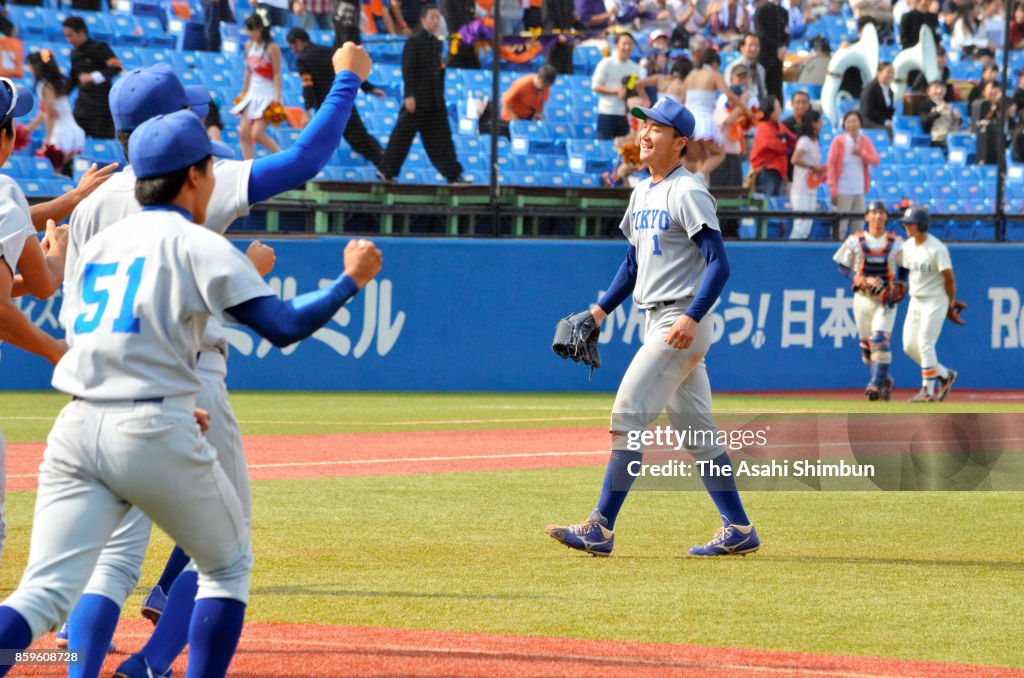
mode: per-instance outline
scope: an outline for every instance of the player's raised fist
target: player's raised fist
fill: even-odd
[[[363,287],[378,274],[382,266],[382,255],[373,242],[365,239],[356,239],[349,242],[344,251],[344,273],[354,280],[359,288]]]
[[[255,267],[260,276],[267,276],[272,270],[276,261],[276,255],[274,249],[262,243],[258,240],[254,240],[247,249],[246,254]]]
[[[346,70],[350,71],[358,75],[361,80],[365,81],[369,74],[373,63],[371,58],[362,47],[350,42],[345,42],[342,47],[336,50],[332,58],[332,62],[336,73]]]

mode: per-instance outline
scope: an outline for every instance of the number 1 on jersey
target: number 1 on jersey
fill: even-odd
[[[99,327],[106,311],[111,293],[106,289],[96,289],[98,279],[117,275],[119,264],[111,263],[87,263],[83,272],[83,280],[82,299],[85,304],[98,306],[90,318],[85,312],[78,315],[74,323],[74,333],[79,334],[91,333]],[[112,331],[119,333],[140,333],[140,319],[133,315],[134,302],[140,285],[145,259],[141,257],[134,260],[125,272],[127,279],[120,314],[113,322]]]
[[[660,247],[659,239],[659,235],[653,235],[653,243],[654,247],[653,252],[654,255],[659,256],[663,254],[663,253]]]

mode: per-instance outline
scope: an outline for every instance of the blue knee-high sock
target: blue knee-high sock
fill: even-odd
[[[189,557],[179,546],[175,546],[170,555],[160,578],[157,584],[165,594],[169,591],[174,581],[183,570],[189,561]]]
[[[242,630],[246,604],[235,599],[223,599],[205,598],[196,601],[190,625],[188,638],[190,649],[186,678],[219,678],[225,675],[234,653]]]
[[[68,678],[94,678],[98,676],[105,659],[119,619],[120,607],[109,598],[96,594],[83,594],[73,609],[68,620],[69,648],[78,652],[79,661],[68,665]]]
[[[15,650],[24,650],[31,644],[32,640],[31,630],[25,618],[12,608],[5,606],[0,606],[0,648]],[[0,677],[5,675],[12,669],[11,665],[0,665]]]
[[[719,512],[730,524],[746,525],[750,524],[742,504],[733,475],[725,475],[710,472],[705,464],[699,466],[703,468],[701,479]],[[713,459],[711,464],[719,469],[731,466],[731,461],[726,452]]]
[[[189,626],[195,604],[195,597],[198,591],[197,574],[194,570],[181,573],[171,586],[165,608],[150,638],[139,653],[146,658],[150,666],[160,672],[166,672],[185,647],[189,639]]]
[[[618,514],[636,477],[628,472],[629,464],[634,461],[642,461],[642,452],[612,450],[607,466],[601,493],[596,507],[608,521],[608,529],[613,529]]]

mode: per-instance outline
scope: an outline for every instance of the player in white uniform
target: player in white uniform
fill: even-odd
[[[652,176],[635,187],[620,227],[630,244],[626,258],[605,296],[589,311],[598,324],[632,293],[635,304],[648,312],[644,342],[631,363],[618,389],[611,420],[612,450],[597,507],[583,523],[569,526],[548,525],[547,533],[566,546],[604,557],[612,552],[614,522],[632,484],[643,451],[630,451],[628,433],[642,431],[666,409],[673,429],[709,432],[708,444],[686,448],[696,460],[708,462],[718,470],[731,464],[725,448],[714,440],[718,432],[712,417],[711,391],[704,359],[712,340],[711,322],[700,322],[718,298],[730,273],[714,201],[706,186],[683,167],[683,158],[695,125],[694,117],[682,104],[662,98],[651,108],[632,108],[632,115],[645,121],[640,136],[640,158],[649,165]],[[750,553],[758,549],[761,541],[745,513],[733,477],[712,477],[709,470],[701,476],[724,522],[710,543],[689,549],[692,555],[712,556]]]
[[[859,336],[863,362],[869,367],[871,377],[864,393],[869,400],[890,400],[893,380],[888,372],[892,357],[890,341],[897,313],[897,304],[905,291],[904,283],[899,279],[901,269],[897,265],[897,258],[904,241],[902,237],[886,231],[888,212],[884,202],[874,200],[869,204],[866,215],[867,229],[850,235],[834,254],[833,259],[838,265],[841,273],[852,280],[855,292],[853,310]]]
[[[54,339],[33,324],[11,300],[27,293],[45,299],[58,290],[63,274],[63,262],[67,239],[66,228],[57,229],[50,220],[44,247],[40,245],[30,216],[29,205],[20,187],[6,175],[0,175],[0,344],[4,341],[36,354],[56,364],[64,352],[63,343]],[[15,143],[14,118],[29,114],[35,101],[30,91],[5,78],[0,78],[0,164],[6,163]],[[0,431],[0,554],[2,554],[6,533],[4,506],[5,492],[5,449],[3,435]]]
[[[958,376],[957,372],[941,364],[938,359],[936,347],[944,321],[951,312],[955,298],[956,284],[949,251],[945,244],[928,232],[931,217],[922,206],[907,207],[902,219],[908,238],[901,250],[900,265],[909,270],[909,293],[911,298],[903,331],[903,346],[905,353],[921,367],[922,387],[918,394],[911,398],[911,402],[934,402],[946,399]]]
[[[218,181],[203,225],[214,232],[223,233],[235,219],[248,213],[249,205],[304,182],[320,171],[337,146],[358,87],[372,65],[364,51],[353,44],[335,54],[336,79],[320,111],[290,150],[255,161],[218,160],[214,167]],[[97,675],[125,600],[137,584],[151,529],[150,521],[141,511],[131,511],[104,550],[81,601],[74,608],[66,631],[67,641],[85,659],[70,667],[70,676],[86,678]],[[206,435],[239,495],[247,521],[251,514],[247,467],[239,427],[228,400],[225,386],[227,342],[217,323],[211,321],[203,337],[197,372],[202,384],[197,403],[210,413],[210,429]],[[122,77],[111,91],[111,110],[121,138],[153,115],[203,103],[187,94],[171,69],[161,64],[148,69],[137,69]],[[134,176],[130,165],[101,191],[80,206],[72,216],[69,268],[74,265],[79,248],[107,225],[140,209],[134,195]],[[144,650],[155,655],[153,661],[168,667],[187,642],[187,623],[198,582],[194,568],[180,583],[178,599],[179,614],[155,634]],[[250,247],[250,256],[270,267],[274,253],[268,247]],[[133,656],[117,669],[125,675],[135,675],[141,660]],[[144,606],[158,594],[162,602],[165,591],[152,590]]]
[[[67,290],[68,350],[55,369],[53,386],[75,398],[62,411],[49,436],[40,475],[28,567],[17,590],[0,606],[0,648],[22,649],[63,619],[85,586],[103,546],[131,506],[138,506],[191,555],[199,570],[199,590],[189,636],[191,649],[187,676],[224,676],[240,636],[248,594],[251,557],[248,526],[240,499],[201,432],[195,414],[197,350],[208,317],[239,320],[281,347],[310,336],[381,269],[381,253],[368,241],[352,241],[345,251],[345,272],[328,287],[282,303],[256,271],[249,260],[223,238],[193,224],[202,223],[215,183],[210,156],[230,154],[228,147],[210,141],[200,120],[190,111],[180,111],[144,122],[131,136],[130,155],[137,178],[136,195],[145,210],[111,226],[84,245]]]

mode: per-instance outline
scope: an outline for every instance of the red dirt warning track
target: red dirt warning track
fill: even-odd
[[[874,658],[821,655],[736,648],[712,648],[693,645],[603,641],[472,633],[458,633],[382,628],[255,623],[247,624],[229,674],[243,678],[321,678],[347,676],[561,676],[567,678],[588,678],[594,676],[839,676],[862,678],[884,676],[904,676],[938,678],[958,676],[986,677],[1021,676],[1024,672],[1000,668]],[[109,675],[129,654],[142,646],[152,626],[142,619],[123,620],[115,639],[120,649],[106,661],[102,675]],[[58,675],[54,667],[23,666],[11,674],[29,676]],[[36,644],[39,649],[52,648],[53,637],[49,634]],[[175,675],[184,675],[185,657],[174,665]]]

